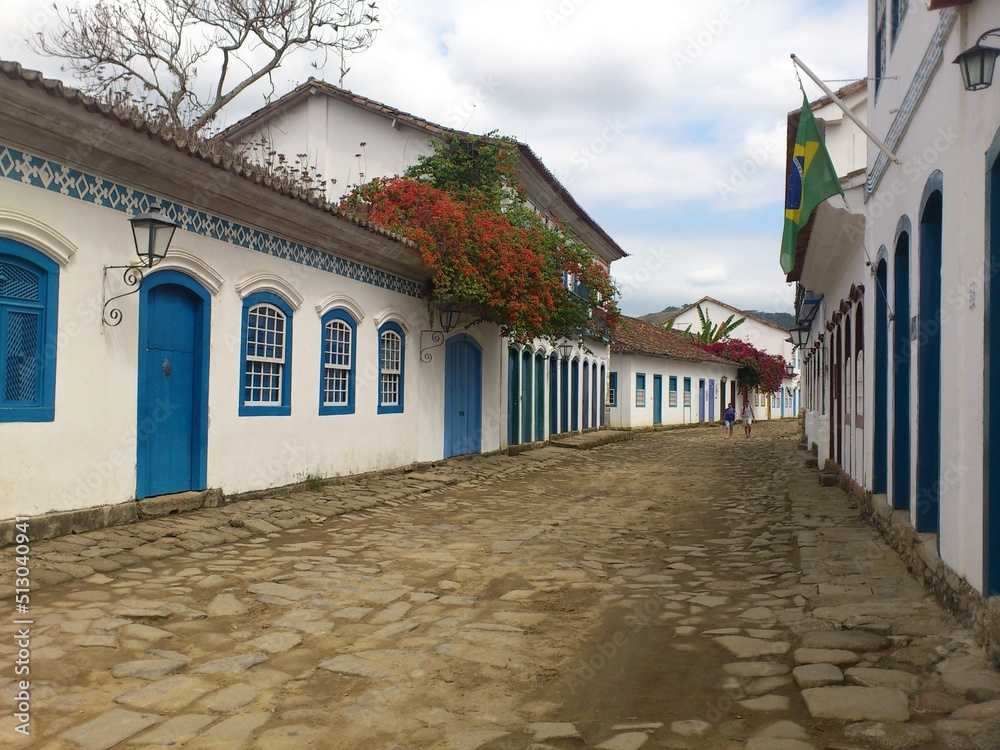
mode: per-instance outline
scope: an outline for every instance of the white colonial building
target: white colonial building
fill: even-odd
[[[955,59],[1000,25],[1000,5],[982,0],[932,0],[928,3],[870,0],[868,125],[896,157],[896,162],[869,142],[864,185],[852,188],[851,209],[860,216],[831,217],[827,207],[816,214],[801,274],[804,301],[823,296],[822,308],[812,322],[811,411],[818,415],[811,440],[842,469],[842,478],[864,499],[877,523],[939,597],[970,618],[995,653],[1000,653],[1000,448],[992,413],[1000,378],[1000,231],[1000,86],[966,90]],[[812,258],[833,253],[827,269],[811,269]],[[981,44],[1000,48],[1000,38],[985,37]],[[837,169],[854,186],[847,164]],[[822,416],[830,419],[824,436]]]
[[[834,197],[819,205],[799,234],[794,268],[787,274],[787,281],[797,282],[796,310],[799,325],[812,328],[808,347],[797,353],[801,361],[806,442],[815,449],[821,467],[832,461],[860,484],[871,470],[870,451],[871,424],[866,425],[866,403],[871,403],[871,383],[866,400],[865,355],[865,313],[872,300],[882,294],[872,281],[864,241],[864,185],[867,155],[866,134],[827,96],[810,103],[844,190],[844,197]],[[867,85],[861,80],[834,93],[863,123],[866,119]],[[788,115],[788,153],[791,158],[800,116],[798,109]]]
[[[425,294],[429,274],[414,245],[342,212],[318,195],[271,178],[214,144],[199,143],[109,109],[91,98],[12,63],[0,63],[0,398],[0,520],[49,514],[63,533],[137,518],[137,500],[175,495],[181,508],[216,502],[217,498],[319,478],[405,466],[452,455],[497,450],[508,444],[507,346],[495,326],[482,324],[445,335],[430,324]],[[177,226],[166,258],[149,269],[138,261],[129,220],[156,205]],[[565,414],[576,414],[573,429],[598,422],[580,403],[559,404],[554,420],[530,416],[532,436],[541,418],[546,435]],[[571,357],[587,375],[604,374],[606,351],[590,356],[577,349]],[[539,192],[564,207],[576,205],[553,178]],[[623,253],[607,238],[600,250],[609,261]],[[592,222],[578,232],[603,235]]]
[[[340,197],[371,178],[401,174],[422,156],[433,154],[432,140],[449,133],[465,134],[321,81],[313,78],[220,134],[220,138],[238,144],[253,158],[263,161],[274,160],[273,153],[298,155],[299,163],[327,180],[331,194]],[[488,396],[499,398],[500,408],[484,416],[490,434],[499,434],[502,447],[544,440],[553,434],[599,428],[605,425],[609,349],[604,341],[575,342],[570,353],[559,355],[553,342],[535,341],[529,346],[508,347],[506,367],[497,367],[494,361],[485,365],[492,372],[503,369],[503,385]],[[527,145],[518,142],[518,178],[530,205],[544,216],[557,218],[571,234],[589,247],[606,269],[626,254],[582,208]],[[484,334],[495,339],[495,329]]]
[[[728,337],[744,341],[769,354],[780,356],[788,363],[795,365],[795,352],[786,329],[713,298],[707,296],[673,314],[675,331],[685,331],[689,327],[692,332],[699,332],[702,326],[698,311],[699,306],[715,326],[734,316],[734,321],[745,318],[744,322],[732,331]],[[771,393],[760,390],[755,390],[747,394],[751,406],[758,421],[796,416],[799,404],[798,377],[794,376],[784,379],[780,390]],[[730,381],[726,400],[735,403],[738,409],[742,406],[742,395],[735,382]]]
[[[732,392],[727,383],[736,384],[738,366],[732,362],[704,351],[691,343],[679,331],[670,331],[635,318],[625,317],[616,329],[612,349],[609,395],[610,427],[631,429],[655,427],[661,425],[707,423],[720,421],[727,401],[737,402],[726,394]]]

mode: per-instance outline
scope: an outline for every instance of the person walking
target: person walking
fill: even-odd
[[[744,425],[745,438],[750,440],[752,428],[752,424],[754,417],[753,411],[748,401],[744,399],[744,403],[742,411],[742,417]]]
[[[724,426],[726,430],[728,438],[732,439],[736,417],[736,411],[734,403],[730,402],[724,412]]]

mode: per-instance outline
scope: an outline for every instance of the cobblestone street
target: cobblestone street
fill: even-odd
[[[16,733],[16,614],[4,618],[0,648],[0,746],[43,748],[242,748],[437,748],[448,750],[549,748],[767,750],[862,748],[994,749],[1000,747],[1000,676],[960,624],[930,600],[839,489],[821,487],[795,443],[795,423],[756,424],[751,441],[714,427],[635,434],[634,440],[582,451],[550,446],[521,454],[453,460],[429,469],[323,485],[292,493],[31,544],[30,667],[30,737]],[[0,594],[11,603],[14,548],[7,547]]]

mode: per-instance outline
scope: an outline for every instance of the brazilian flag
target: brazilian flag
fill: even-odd
[[[827,150],[824,144],[807,98],[804,95],[788,182],[788,190],[785,207],[785,218],[780,257],[781,268],[787,275],[795,266],[797,233],[807,222],[814,209],[828,198],[838,194],[843,195],[843,190]]]

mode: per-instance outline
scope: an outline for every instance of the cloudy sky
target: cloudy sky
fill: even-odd
[[[866,0],[574,0],[378,0],[381,29],[372,48],[349,59],[345,88],[441,124],[479,133],[495,130],[528,143],[589,213],[631,256],[613,265],[626,315],[642,315],[709,295],[746,309],[791,311],[793,294],[778,266],[783,204],[785,116],[802,102],[789,53],[795,53],[834,88],[866,74]],[[3,0],[0,33],[0,55],[72,83],[60,70],[60,61],[31,54],[23,39],[54,22],[51,11],[34,0]],[[312,75],[338,83],[339,58],[317,70],[307,54],[291,60],[274,80],[278,96]],[[222,124],[228,124],[262,105],[261,92],[249,92],[230,106]],[[811,99],[822,93],[806,79],[806,91]]]

